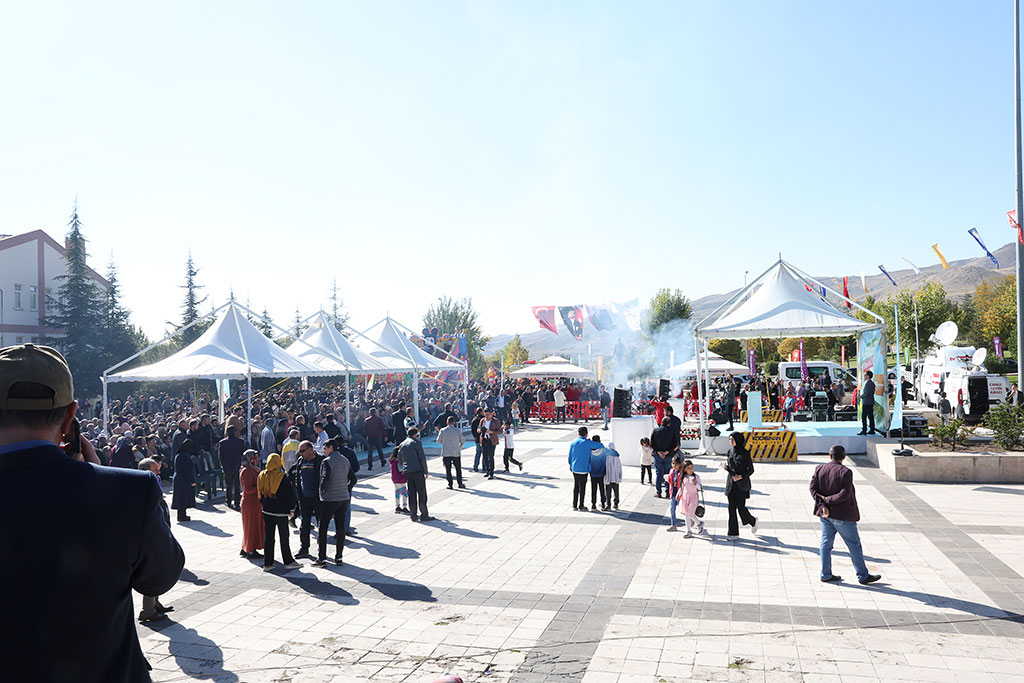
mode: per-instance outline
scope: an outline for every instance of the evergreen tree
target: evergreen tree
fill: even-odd
[[[482,352],[483,348],[491,339],[483,334],[478,322],[478,314],[473,306],[471,297],[455,301],[451,297],[441,296],[435,305],[431,306],[423,318],[423,326],[429,328],[437,327],[442,334],[451,334],[466,333],[471,377],[483,378],[487,366]]]
[[[673,291],[667,288],[661,288],[651,300],[647,327],[649,335],[654,335],[662,326],[674,320],[681,319],[690,319],[692,312],[692,307],[688,298],[677,289]]]
[[[291,330],[295,339],[300,338],[308,326],[302,322],[301,314],[297,305],[296,309],[293,329]]]
[[[149,344],[145,335],[131,323],[130,314],[121,301],[121,295],[116,266],[112,256],[108,267],[107,278],[109,283],[102,300],[103,332],[101,336],[102,352],[106,368],[132,355]]]
[[[45,318],[46,327],[60,329],[64,337],[43,340],[58,347],[65,357],[74,376],[76,392],[78,396],[96,395],[100,387],[99,376],[105,368],[99,346],[102,336],[97,334],[97,330],[103,328],[103,309],[101,292],[87,265],[86,240],[82,233],[76,203],[68,224],[65,259],[66,266],[65,273],[54,278],[61,282],[55,304],[56,313]]]
[[[182,307],[182,316],[179,326],[184,326],[194,322],[201,317],[199,306],[207,300],[206,296],[199,298],[199,290],[203,288],[196,281],[199,271],[194,262],[189,249],[186,265],[186,283],[180,287],[185,290],[185,296]],[[195,341],[209,326],[210,322],[204,322],[185,330],[177,335],[177,343],[183,347]]]
[[[254,321],[254,326],[265,336],[272,339],[274,336],[274,329],[271,323],[272,322],[266,308],[264,306],[260,319]]]
[[[338,296],[338,290],[336,276],[332,280],[332,287],[329,299],[331,303],[331,312],[335,327],[347,338],[347,330],[346,326],[349,319],[349,314],[343,309],[343,302]]]

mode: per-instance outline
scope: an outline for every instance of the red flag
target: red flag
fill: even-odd
[[[559,312],[570,334],[578,341],[582,341],[583,335],[583,307],[581,306],[562,306],[558,307]]]
[[[1009,211],[1008,210],[1007,214],[1010,225],[1017,230],[1018,235],[1018,239],[1021,244],[1024,244],[1024,231],[1021,227],[1017,220],[1016,209],[1013,210]]]
[[[852,308],[852,305],[849,300],[850,298],[848,290],[848,277],[844,275],[843,280],[843,294],[847,300],[846,305],[848,309]]]
[[[532,310],[541,327],[550,331],[557,335],[556,321],[555,316],[555,306],[533,306]]]
[[[813,292],[813,290],[809,284],[808,286],[805,282],[805,287],[806,291],[811,292]]]

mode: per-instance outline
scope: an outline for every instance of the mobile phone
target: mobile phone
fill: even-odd
[[[70,427],[64,438],[63,448],[67,456],[73,456],[79,453],[81,449],[81,436],[79,419],[75,418],[72,422]]]

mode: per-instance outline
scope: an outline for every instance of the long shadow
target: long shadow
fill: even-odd
[[[198,577],[191,571],[187,568],[183,568],[179,576],[179,580],[194,584],[194,585],[201,586],[209,585],[209,581]]]
[[[365,500],[383,500],[386,498],[384,496],[372,493],[362,490],[355,489],[350,492],[350,496],[353,498]]]
[[[400,601],[433,602],[438,601],[427,586],[415,582],[399,581],[375,570],[359,568],[347,564],[340,567],[333,566],[333,569],[339,573],[375,589],[387,597]]]
[[[519,498],[508,494],[501,493],[494,491],[490,491],[481,489],[467,488],[466,490],[469,494],[487,498],[513,500],[519,500]]]
[[[378,515],[379,513],[375,510],[371,508],[362,507],[362,506],[351,505],[352,512],[359,512],[371,515]]]
[[[778,537],[760,534],[759,540],[768,541],[767,545],[782,548],[805,552],[818,556],[820,555],[819,548],[784,543]],[[841,549],[842,545],[838,537],[833,549],[833,556],[849,557],[848,551]],[[880,564],[890,564],[892,560],[864,555],[864,559],[873,563]],[[745,545],[753,544],[759,551],[763,545],[756,540],[751,539],[741,538],[740,542],[744,542]]]
[[[234,683],[240,680],[234,673],[224,668],[223,652],[219,646],[207,637],[199,635],[195,629],[184,627],[176,622],[164,620],[160,622],[152,622],[145,626],[169,636],[169,650],[181,672],[193,678],[215,680],[219,683]]]
[[[917,591],[906,591],[897,589],[881,581],[866,586],[855,583],[842,582],[838,584],[854,589],[881,593],[914,599],[926,605],[955,609],[975,616],[986,617],[1000,617],[1007,621],[1024,624],[1024,615],[1013,611],[951,597],[943,596]],[[937,619],[941,619],[943,615],[936,615]]]
[[[517,476],[523,479],[552,480],[557,480],[560,478],[554,476],[533,474],[529,473],[522,473]]]
[[[440,529],[446,532],[471,538],[488,539],[497,539],[497,536],[482,533],[458,526],[456,523],[446,520],[436,520],[427,524]]]
[[[1024,495],[1024,489],[1014,489],[996,486],[980,486],[973,489],[975,491],[1020,495]]]
[[[512,475],[507,478],[503,477],[501,479],[510,483],[524,486],[530,489],[541,487],[542,488],[558,488],[557,485],[545,483],[539,481],[525,480],[527,475],[520,474]]]
[[[206,535],[217,537],[230,537],[231,535],[216,527],[202,520],[192,519],[193,520],[180,523],[184,527],[198,531]]]
[[[349,544],[349,548],[361,548],[367,550],[370,554],[397,559],[418,559],[422,555],[415,549],[402,547],[376,541],[367,537],[359,536],[361,537],[353,537],[353,542]]]
[[[289,573],[282,576],[286,581],[300,588],[313,596],[339,604],[351,605],[360,603],[352,594],[336,584],[326,582],[313,575]]]

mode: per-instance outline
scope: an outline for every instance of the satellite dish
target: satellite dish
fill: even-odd
[[[972,357],[971,363],[976,367],[981,368],[987,356],[987,348],[978,348],[974,353]]]
[[[959,332],[958,327],[954,321],[947,321],[938,326],[933,337],[934,341],[940,345],[945,346],[951,345],[956,339]]]

